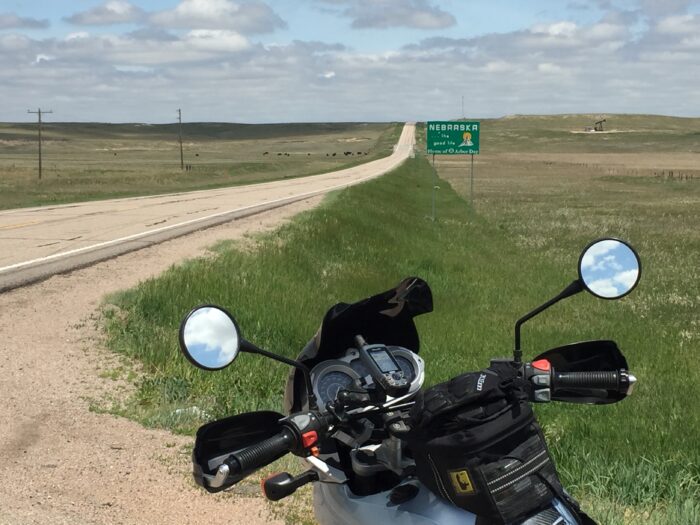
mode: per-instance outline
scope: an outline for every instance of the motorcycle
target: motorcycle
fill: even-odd
[[[619,239],[605,238],[588,244],[579,258],[577,278],[557,295],[516,321],[513,358],[493,359],[487,369],[459,376],[447,383],[423,390],[426,364],[419,355],[420,343],[413,317],[432,311],[432,293],[426,282],[414,277],[403,280],[396,288],[352,304],[339,303],[328,311],[317,334],[294,360],[269,352],[244,339],[233,315],[216,305],[202,305],[192,310],[181,322],[179,344],[188,361],[201,369],[213,371],[228,367],[241,352],[257,354],[292,366],[284,398],[287,415],[271,411],[248,412],[209,423],[198,429],[193,455],[193,474],[197,483],[211,493],[224,490],[289,452],[298,456],[308,469],[296,477],[286,472],[270,476],[262,482],[264,495],[275,502],[312,482],[315,518],[322,525],[360,525],[373,523],[463,525],[499,524],[536,525],[581,525],[593,523],[560,485],[554,465],[531,409],[531,403],[562,402],[594,404],[617,403],[632,393],[636,381],[615,341],[604,340],[580,342],[547,350],[528,362],[522,362],[521,325],[563,299],[585,290],[599,298],[610,300],[627,296],[638,283],[642,272],[639,257],[632,247]]]

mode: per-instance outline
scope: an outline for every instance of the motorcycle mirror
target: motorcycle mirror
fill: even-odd
[[[179,341],[181,350],[190,362],[201,369],[213,371],[223,369],[232,363],[237,356],[240,349],[241,336],[237,324],[231,314],[219,307],[211,305],[203,305],[192,310],[181,323],[179,334]]]
[[[638,255],[631,246],[620,240],[611,238],[605,238],[594,241],[585,248],[580,256],[578,270],[580,280],[588,292],[597,297],[605,299],[618,299],[630,293],[638,283],[641,275],[641,263]]]
[[[632,247],[619,239],[609,238],[603,238],[592,242],[583,251],[579,259],[578,272],[579,276],[556,296],[528,313],[517,321],[515,325],[515,338],[514,363],[522,363],[522,356],[520,332],[522,324],[563,299],[579,293],[585,289],[595,296],[605,299],[618,299],[630,293],[638,283],[641,275],[641,263],[638,255]]]

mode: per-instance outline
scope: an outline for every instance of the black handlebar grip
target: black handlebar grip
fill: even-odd
[[[553,382],[552,386],[554,390],[561,389],[595,389],[620,390],[620,375],[618,371],[593,371],[591,372],[574,372],[554,373]]]
[[[225,461],[231,470],[231,474],[245,474],[250,473],[268,464],[277,459],[292,448],[296,440],[291,430],[285,428],[282,432],[261,442],[234,453]]]

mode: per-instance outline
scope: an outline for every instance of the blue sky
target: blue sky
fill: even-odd
[[[465,95],[467,116],[492,117],[516,113],[654,113],[697,117],[700,104],[700,1],[696,0],[442,0],[152,0],[56,0],[37,2],[0,0],[0,78],[4,102],[0,109],[0,121],[26,121],[26,109],[41,106],[55,110],[55,120],[78,121],[85,120],[167,122],[179,106],[187,120],[260,122],[366,120],[374,121],[443,119],[460,116],[461,95]]]

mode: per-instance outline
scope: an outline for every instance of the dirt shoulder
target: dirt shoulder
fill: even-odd
[[[314,198],[179,238],[0,295],[0,332],[4,335],[0,350],[0,390],[4,402],[0,403],[0,482],[0,524],[150,524],[283,523],[271,515],[262,497],[241,497],[228,494],[208,495],[194,485],[189,474],[191,469],[189,451],[193,439],[144,428],[132,421],[90,411],[91,404],[113,394],[116,383],[99,375],[114,364],[115,357],[103,347],[95,318],[103,295],[136,285],[140,281],[157,275],[174,263],[206,253],[206,248],[219,240],[241,238],[246,234],[275,228],[298,212],[320,203],[321,197]]]

